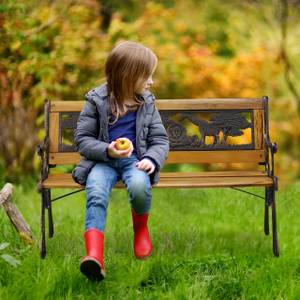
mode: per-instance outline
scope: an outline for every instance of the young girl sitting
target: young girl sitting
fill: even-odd
[[[110,192],[117,181],[123,180],[129,194],[134,232],[134,253],[137,258],[142,259],[151,255],[152,245],[147,225],[148,217],[151,204],[151,186],[158,182],[160,170],[163,166],[168,154],[169,148],[168,137],[155,104],[155,97],[149,90],[153,82],[152,77],[157,65],[157,56],[148,48],[135,42],[124,41],[117,44],[109,54],[105,66],[106,83],[86,93],[86,103],[79,117],[75,134],[75,142],[78,152],[84,157],[73,171],[73,177],[76,182],[86,186],[86,211],[84,236],[87,255],[81,260],[80,271],[91,280],[102,280],[105,276],[105,271],[103,258],[104,246],[104,231]],[[120,150],[119,138],[124,138],[127,149]]]

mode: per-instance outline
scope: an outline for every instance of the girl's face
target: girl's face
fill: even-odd
[[[143,94],[150,89],[153,83],[152,74],[146,81],[142,81],[140,85],[138,85],[136,93],[141,95]]]
[[[156,61],[155,65],[152,70],[151,74],[148,79],[144,80],[143,78],[142,80],[138,82],[137,86],[137,90],[135,92],[140,95],[141,95],[150,90],[150,89],[153,84],[154,83],[152,78],[155,71],[157,67],[157,63]]]

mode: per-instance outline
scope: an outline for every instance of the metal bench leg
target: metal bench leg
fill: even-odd
[[[48,224],[49,234],[49,238],[52,238],[54,234],[53,218],[52,213],[51,195],[51,190],[49,189],[46,190],[47,197],[47,201],[48,217]]]
[[[42,189],[41,192],[41,237],[40,254],[42,259],[44,259],[46,255],[46,246],[45,227],[45,212],[47,205],[47,195],[45,189]]]
[[[266,235],[269,235],[269,208],[271,201],[270,197],[271,197],[270,189],[271,188],[267,187],[265,189],[265,206],[264,223],[264,231]]]
[[[275,188],[272,188],[271,192],[272,198],[272,205],[271,203],[272,209],[272,224],[273,242],[273,252],[276,257],[280,256],[279,255],[279,247],[277,231],[276,213],[275,193]]]

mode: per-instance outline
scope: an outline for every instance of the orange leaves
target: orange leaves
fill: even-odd
[[[227,141],[228,144],[232,145],[236,145],[251,144],[252,140],[252,135],[251,128],[246,129],[242,130],[243,134],[240,136],[228,136]]]
[[[32,123],[30,128],[41,128],[41,113],[44,99],[81,99],[88,90],[104,81],[104,64],[108,53],[116,42],[126,39],[139,42],[151,48],[159,58],[158,67],[155,73],[153,90],[158,98],[250,97],[258,97],[266,94],[271,96],[271,137],[280,142],[281,149],[294,157],[282,158],[291,166],[293,161],[298,161],[299,119],[289,95],[280,78],[282,70],[276,57],[277,53],[276,39],[269,39],[272,30],[251,12],[251,23],[259,26],[249,34],[249,20],[244,18],[249,12],[241,12],[237,6],[229,8],[221,2],[209,1],[171,1],[173,5],[165,6],[161,3],[148,1],[144,2],[134,1],[135,8],[138,13],[135,19],[128,15],[133,13],[125,3],[122,10],[122,1],[118,1],[111,18],[111,22],[107,32],[102,31],[101,1],[92,0],[82,1],[59,1],[38,2],[38,5],[29,0],[17,5],[13,0],[7,10],[0,14],[0,103],[1,107],[23,107],[27,111],[34,111],[36,115],[28,119],[25,113],[22,119]],[[249,139],[249,130],[245,130],[243,136],[232,138],[231,143],[239,143],[244,139]],[[295,170],[300,171],[299,164],[295,163]],[[22,154],[17,163],[22,166]],[[207,136],[207,143],[213,142]],[[10,153],[4,149],[1,153]],[[295,46],[297,41],[295,34]],[[277,155],[281,158],[281,152]]]
[[[267,79],[267,75],[270,77],[276,75],[279,71],[277,66],[273,63],[272,58],[274,57],[272,52],[265,49],[254,49],[252,53],[243,54],[239,54],[230,61],[224,61],[219,58],[210,50],[204,47],[200,48],[194,47],[186,52],[190,60],[190,65],[187,71],[188,76],[185,79],[185,84],[187,88],[192,94],[191,96],[196,98],[207,97],[256,97],[265,93]]]

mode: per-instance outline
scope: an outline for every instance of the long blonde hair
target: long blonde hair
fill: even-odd
[[[123,116],[127,111],[124,102],[127,99],[134,99],[138,107],[142,104],[136,92],[137,88],[151,76],[157,64],[157,58],[153,51],[146,47],[138,43],[130,41],[121,41],[114,46],[107,58],[105,65],[105,70],[109,99],[112,113],[115,118],[113,124],[117,121],[119,117]]]

